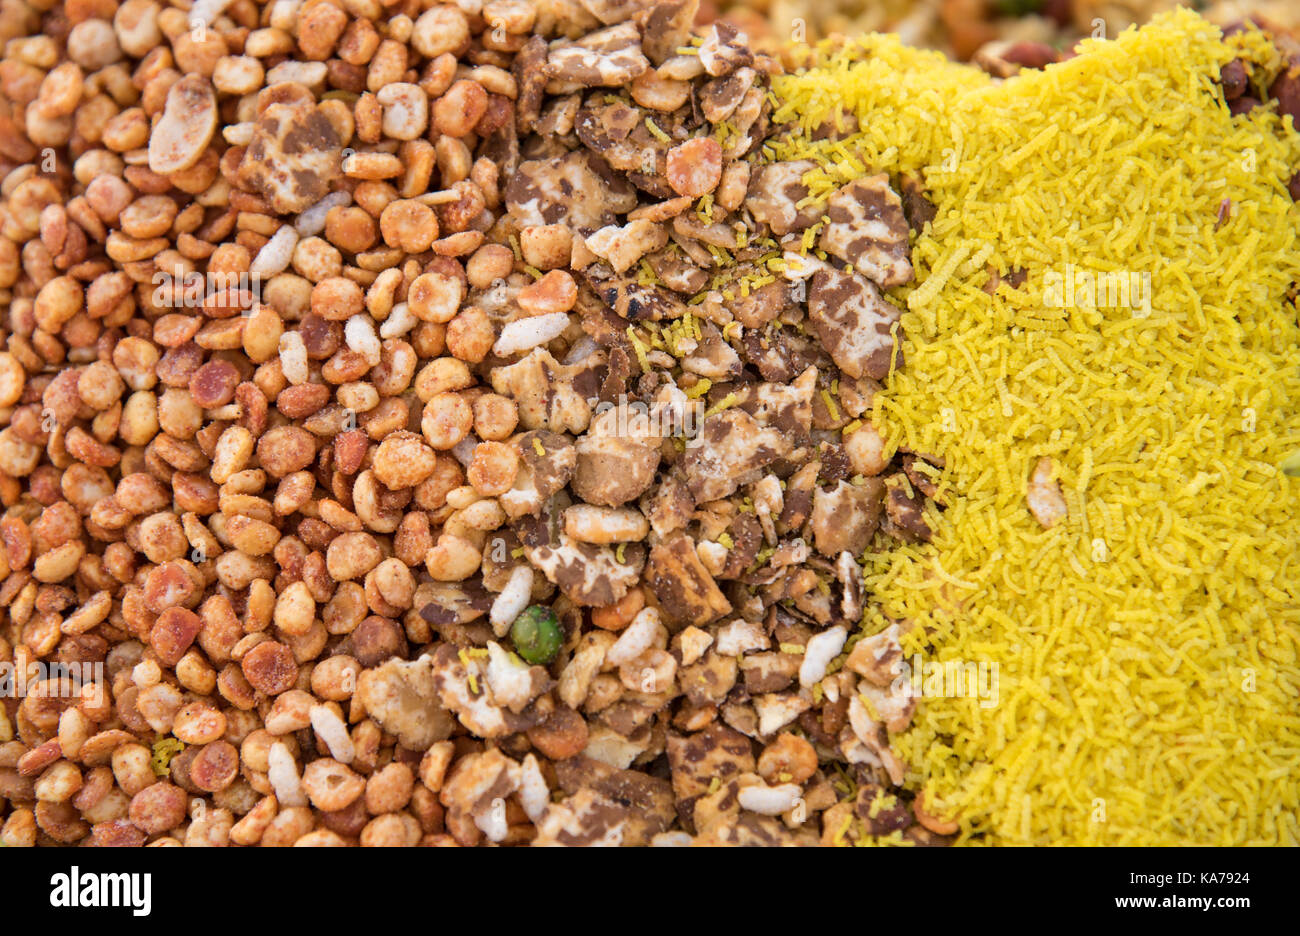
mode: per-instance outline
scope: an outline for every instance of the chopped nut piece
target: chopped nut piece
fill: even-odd
[[[1052,459],[1043,456],[1036,464],[1028,485],[1027,500],[1030,511],[1042,527],[1050,528],[1067,515],[1067,506],[1058,483],[1053,479],[1054,467]]]
[[[440,701],[432,661],[428,656],[409,662],[393,658],[377,668],[363,671],[357,681],[357,698],[368,715],[388,731],[397,736],[403,747],[421,752],[452,733],[452,720]]]
[[[561,41],[552,45],[547,60],[547,74],[553,79],[585,86],[618,86],[626,84],[649,69],[649,62],[642,53],[640,33],[633,23],[624,23],[591,33],[576,41]]]
[[[887,376],[892,365],[902,361],[892,329],[901,316],[900,311],[882,297],[875,285],[858,275],[823,269],[813,276],[808,295],[809,316],[821,342],[841,370],[853,378],[869,377],[878,380]]]
[[[706,418],[697,439],[693,440],[681,462],[688,489],[697,504],[725,497],[742,485],[758,478],[761,469],[790,451],[792,441],[777,429],[760,425],[744,410],[733,408]]]
[[[722,165],[721,147],[713,137],[703,137],[690,140],[669,150],[667,157],[667,178],[674,191],[683,196],[697,198],[713,191],[721,181]]]
[[[294,85],[277,85],[268,90],[268,94],[285,96],[283,100],[274,97],[256,119],[253,138],[244,155],[240,168],[240,178],[264,196],[275,211],[288,214],[304,211],[327,195],[329,183],[340,175],[339,137],[332,124],[317,106],[290,89],[306,90]]]
[[[827,201],[825,213],[829,220],[818,239],[821,248],[845,261],[881,287],[897,286],[912,281],[913,271],[909,260],[908,227],[898,195],[890,188],[887,175],[881,174],[854,180],[834,192]]]
[[[885,484],[877,478],[867,478],[862,485],[853,485],[841,480],[832,489],[817,488],[814,494],[812,520],[815,547],[824,555],[833,557],[844,551],[858,556],[866,549],[879,526],[885,497]]]
[[[818,221],[822,213],[820,206],[812,205],[799,208],[799,204],[811,193],[802,181],[804,175],[817,167],[811,159],[767,164],[754,169],[749,183],[746,205],[756,220],[768,226],[774,235],[782,237],[793,232],[800,232]]]
[[[611,267],[618,273],[624,272],[646,254],[657,250],[666,244],[668,235],[662,226],[646,220],[635,220],[623,226],[607,225],[585,239],[586,246],[596,256],[608,261]]]
[[[646,568],[646,582],[655,595],[666,620],[672,629],[679,630],[690,625],[702,626],[730,612],[732,607],[700,561],[690,540],[685,534],[677,533],[670,539],[653,547]]]
[[[898,624],[892,624],[884,630],[874,636],[861,639],[854,646],[845,663],[846,668],[861,675],[873,684],[881,687],[888,686],[900,675],[903,652],[900,641],[901,629]]]

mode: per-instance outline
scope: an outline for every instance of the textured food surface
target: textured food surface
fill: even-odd
[[[1295,543],[1286,526],[1295,495],[1274,466],[1296,445],[1295,181],[1300,54],[1290,42],[1179,15],[1057,62],[1008,51],[962,67],[886,38],[767,52],[690,0],[273,0],[0,2],[0,679],[0,839],[7,845],[802,845],[1110,841],[1289,841],[1295,839]],[[906,676],[915,662],[968,665],[994,694],[966,700]],[[1128,273],[1122,308],[1086,284]]]
[[[963,835],[994,843],[1294,843],[1300,839],[1296,778],[1300,749],[1294,706],[1300,679],[1295,483],[1277,469],[1298,441],[1295,306],[1297,210],[1287,190],[1300,152],[1291,117],[1260,109],[1235,117],[1218,101],[1218,69],[1232,56],[1246,59],[1255,82],[1269,87],[1282,66],[1253,30],[1226,39],[1193,14],[1180,13],[1110,43],[1085,43],[1078,59],[990,87],[885,38],[867,40],[862,62],[843,56],[803,75],[775,79],[783,116],[815,127],[840,105],[868,130],[841,143],[776,145],[786,159],[821,151],[825,171],[809,188],[834,188],[860,171],[836,159],[842,147],[879,169],[922,167],[937,217],[912,251],[920,285],[906,298],[904,367],[873,400],[891,443],[941,456],[946,464],[938,498],[952,505],[936,519],[933,543],[875,554],[867,566],[875,630],[899,618],[921,624],[908,649],[931,645],[925,665],[1000,663],[996,706],[974,698],[922,698],[914,725],[896,743],[919,770],[931,810],[961,812]],[[1052,464],[1066,518],[1045,529],[1028,507],[1044,457]],[[1122,274],[1131,290],[1110,286],[1106,273]],[[1004,284],[1013,269],[1024,277],[1018,289]]]

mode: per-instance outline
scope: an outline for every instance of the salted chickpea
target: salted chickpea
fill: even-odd
[[[350,253],[359,253],[370,249],[375,243],[378,235],[374,219],[362,208],[354,206],[336,206],[327,213],[326,218],[325,237],[333,244]]]
[[[92,71],[100,69],[119,61],[123,56],[112,24],[102,19],[86,19],[74,26],[67,36],[66,44],[68,57],[84,68]]]
[[[165,433],[179,439],[191,439],[203,424],[204,412],[188,390],[173,387],[167,389],[158,400],[157,410],[159,423]]]
[[[225,56],[217,60],[212,75],[212,82],[215,88],[224,93],[236,95],[250,94],[257,91],[261,86],[264,78],[264,68],[259,60],[250,56]]]
[[[241,425],[233,425],[225,429],[217,441],[213,455],[210,476],[213,481],[219,484],[224,484],[236,474],[244,469],[252,455],[255,444],[252,434]]]
[[[148,390],[157,384],[156,367],[160,357],[159,349],[151,342],[135,336],[126,336],[113,349],[112,362],[116,371],[132,390]]]
[[[305,691],[293,689],[277,697],[272,704],[264,719],[266,729],[272,734],[279,737],[307,728],[311,723],[310,710],[316,703],[314,698]]]
[[[351,698],[356,689],[357,681],[362,666],[356,659],[345,654],[339,654],[327,658],[316,665],[311,674],[311,689],[315,695],[325,700],[341,702]]]
[[[0,407],[10,407],[20,399],[27,380],[25,369],[19,360],[12,354],[8,352],[0,352]],[[110,368],[113,372],[116,376],[116,368]]]
[[[445,451],[451,449],[467,436],[473,424],[473,412],[471,406],[459,394],[451,392],[442,392],[433,396],[425,406],[422,416],[421,425],[422,433],[434,449]]]
[[[408,765],[394,761],[372,775],[366,783],[365,796],[365,808],[373,815],[380,815],[397,811],[406,807],[410,800],[415,780],[414,773]]]
[[[436,455],[419,435],[404,430],[387,435],[376,450],[373,459],[373,470],[379,481],[391,490],[398,490],[419,484],[433,472],[437,459]]]
[[[147,144],[149,138],[150,128],[149,118],[141,107],[133,107],[125,110],[111,118],[106,124],[102,133],[102,143],[110,149],[120,153],[128,153]]]
[[[77,391],[83,402],[94,410],[103,410],[117,402],[125,388],[125,384],[113,365],[105,361],[97,361],[81,372],[77,382]]]
[[[119,226],[124,233],[137,238],[148,238],[161,236],[169,231],[178,213],[176,202],[169,197],[158,195],[147,195],[138,199],[121,212]]]
[[[311,311],[330,321],[345,321],[363,311],[364,298],[361,286],[349,279],[337,275],[318,281],[311,291]]]
[[[191,648],[175,666],[176,677],[183,687],[201,695],[211,695],[216,689],[216,672],[203,655]]]
[[[121,212],[135,198],[135,193],[129,184],[116,175],[107,174],[98,176],[87,184],[85,196],[90,207],[104,224],[115,224]]]
[[[294,636],[302,636],[310,630],[315,618],[315,601],[308,586],[302,581],[290,583],[277,597],[273,618],[275,626],[285,633]]]
[[[43,286],[37,294],[33,311],[38,325],[49,333],[56,333],[81,309],[84,294],[81,285],[70,277],[60,276],[52,279]]]
[[[459,79],[432,105],[433,123],[439,132],[454,137],[462,137],[471,132],[487,110],[488,98],[486,90],[475,81],[468,79]]]
[[[444,135],[439,137],[434,146],[434,155],[440,178],[444,186],[449,186],[470,176],[473,164],[472,154],[464,142],[453,137]]]
[[[791,782],[801,784],[810,778],[817,770],[818,762],[816,751],[808,741],[788,732],[783,732],[763,750],[758,759],[757,768],[760,775],[771,784]]]
[[[127,796],[132,796],[158,780],[150,765],[151,753],[149,748],[137,743],[129,743],[116,747],[111,756],[111,767],[117,784]]]
[[[484,393],[476,396],[473,403],[474,429],[476,435],[483,440],[498,442],[509,438],[516,428],[518,421],[517,405],[507,397],[494,393]]]
[[[123,441],[129,445],[144,446],[159,433],[159,425],[157,400],[154,394],[145,389],[134,393],[129,397],[123,407],[119,428],[119,433]]]
[[[396,608],[403,609],[411,607],[413,601],[416,585],[415,580],[405,563],[395,557],[383,561],[370,573],[370,577],[383,600]]]
[[[318,282],[332,276],[338,276],[342,271],[342,256],[339,250],[320,237],[308,237],[300,240],[294,250],[292,265],[295,271],[301,276],[312,282]],[[268,296],[265,300],[276,309],[281,307]]]
[[[495,281],[506,279],[513,270],[515,261],[514,252],[508,247],[497,244],[485,244],[476,251],[466,263],[466,272],[469,284],[479,289],[489,289]]]
[[[520,248],[525,260],[528,264],[543,270],[551,270],[565,266],[569,263],[572,251],[572,234],[563,224],[526,226],[519,234]]]
[[[187,744],[207,744],[218,740],[225,734],[227,726],[226,716],[217,709],[203,702],[192,702],[183,706],[175,715],[172,725],[172,732],[176,738]]]
[[[138,535],[141,549],[151,562],[162,563],[182,558],[187,554],[189,545],[184,533],[180,519],[174,512],[167,510],[155,513],[145,518],[140,522]]]
[[[84,75],[81,68],[75,63],[68,62],[57,66],[47,73],[41,85],[38,99],[40,107],[51,117],[65,116],[73,113],[81,101],[84,87]]]
[[[432,209],[420,202],[412,200],[396,200],[386,206],[380,216],[380,232],[386,244],[412,254],[420,253],[428,249],[438,235],[438,225],[436,217]]]
[[[616,632],[625,629],[645,605],[644,592],[639,588],[633,588],[623,598],[611,605],[593,609],[591,613],[591,620],[594,625],[603,629]]]
[[[174,828],[185,820],[188,798],[184,790],[164,780],[145,788],[132,797],[129,812],[130,822],[147,835],[156,835]]]
[[[472,542],[456,535],[443,533],[436,544],[429,550],[425,561],[429,574],[437,581],[446,582],[463,581],[478,571],[482,561],[482,553]]]
[[[406,813],[388,813],[375,818],[362,829],[360,836],[360,846],[365,847],[409,847],[414,845],[420,840],[421,830],[415,818]]]
[[[481,443],[475,447],[473,459],[467,471],[467,478],[477,493],[489,497],[497,496],[505,493],[511,489],[518,471],[518,457],[513,447],[500,442],[489,441]]]
[[[258,728],[249,733],[240,744],[240,758],[244,765],[251,770],[264,773],[269,769],[271,747],[278,743],[284,744],[292,756],[296,757],[298,753],[298,742],[294,736],[277,737],[264,728]]]
[[[448,4],[439,4],[427,10],[415,21],[410,38],[411,45],[424,57],[433,59],[456,51],[470,39],[470,27],[466,15],[456,6]]]
[[[262,292],[263,301],[272,311],[276,312],[286,320],[299,319],[310,311],[310,300],[313,281],[304,276],[291,273],[282,273],[274,276],[264,286]],[[341,272],[341,261],[333,271],[320,277],[322,279]]]
[[[44,802],[61,803],[70,799],[82,788],[83,782],[82,774],[74,764],[66,760],[59,760],[49,767],[37,780],[34,787],[36,800]]]
[[[383,552],[373,536],[365,532],[343,533],[331,541],[326,552],[327,567],[331,577],[337,581],[347,581],[361,578],[383,560]]]
[[[323,811],[332,812],[346,808],[365,793],[366,781],[347,766],[331,758],[320,758],[309,763],[303,773],[302,786],[313,806]]]
[[[359,582],[340,582],[334,595],[322,610],[322,619],[329,634],[339,635],[348,634],[355,630],[365,618],[368,611],[363,587]]]
[[[470,363],[480,363],[490,352],[496,337],[492,325],[485,312],[477,306],[471,306],[464,309],[448,324],[446,338],[447,350],[457,358]]]
[[[424,322],[445,323],[450,321],[455,317],[464,295],[464,286],[459,278],[436,272],[429,272],[421,275],[412,282],[407,295],[408,310],[417,318]]]

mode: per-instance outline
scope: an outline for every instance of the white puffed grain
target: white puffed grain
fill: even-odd
[[[328,748],[332,757],[343,764],[350,764],[355,756],[355,748],[345,724],[333,709],[325,705],[314,705],[309,712],[312,727]]]
[[[380,336],[384,339],[398,338],[406,334],[417,324],[418,320],[410,310],[408,303],[402,302],[394,305],[379,330]]]
[[[300,236],[304,238],[316,236],[325,230],[327,213],[334,207],[348,207],[352,201],[351,192],[340,190],[326,195],[318,202],[300,213],[294,223],[295,228]]]
[[[513,570],[505,586],[495,600],[491,608],[489,618],[496,636],[500,637],[505,635],[513,622],[526,607],[530,598],[534,579],[533,567],[523,563]]]
[[[635,659],[651,648],[661,628],[659,612],[655,608],[645,607],[633,619],[631,623],[622,633],[606,655],[605,661],[607,665],[618,666]]]
[[[382,349],[380,340],[376,334],[373,320],[366,314],[357,314],[348,319],[344,330],[345,340],[349,348],[362,356],[372,368],[380,363]]]
[[[306,383],[309,377],[308,357],[306,349],[300,334],[294,331],[287,331],[282,334],[279,341],[279,353],[282,371],[286,379],[293,385],[300,385]]]
[[[250,265],[250,273],[261,276],[272,276],[287,269],[292,259],[293,253],[299,239],[298,233],[293,226],[286,224],[281,226],[260,250]]]
[[[568,313],[556,312],[520,319],[509,323],[503,328],[499,337],[493,348],[493,353],[500,357],[504,357],[526,351],[550,341],[562,334],[569,324]]]
[[[282,807],[308,806],[308,801],[301,785],[301,778],[292,755],[284,742],[275,742],[268,753],[268,779],[274,789],[278,804]]]

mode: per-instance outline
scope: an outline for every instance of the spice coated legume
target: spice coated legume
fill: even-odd
[[[58,664],[100,667],[92,686],[52,677],[0,702],[0,843],[42,844],[326,845],[796,843],[834,842],[853,814],[878,834],[920,843],[944,842],[958,824],[908,800],[886,730],[907,722],[915,700],[891,695],[879,661],[899,652],[896,635],[876,638],[879,653],[803,654],[818,634],[851,632],[863,610],[859,555],[874,541],[926,539],[934,487],[921,456],[887,448],[870,403],[891,365],[897,311],[880,294],[911,279],[908,222],[928,204],[918,188],[902,201],[884,176],[852,182],[838,207],[808,206],[799,165],[769,162],[763,143],[775,133],[768,81],[784,67],[725,22],[705,23],[696,0],[635,4],[509,0],[248,0],[173,6],[163,0],[0,1],[0,296],[0,663],[33,675]]]

